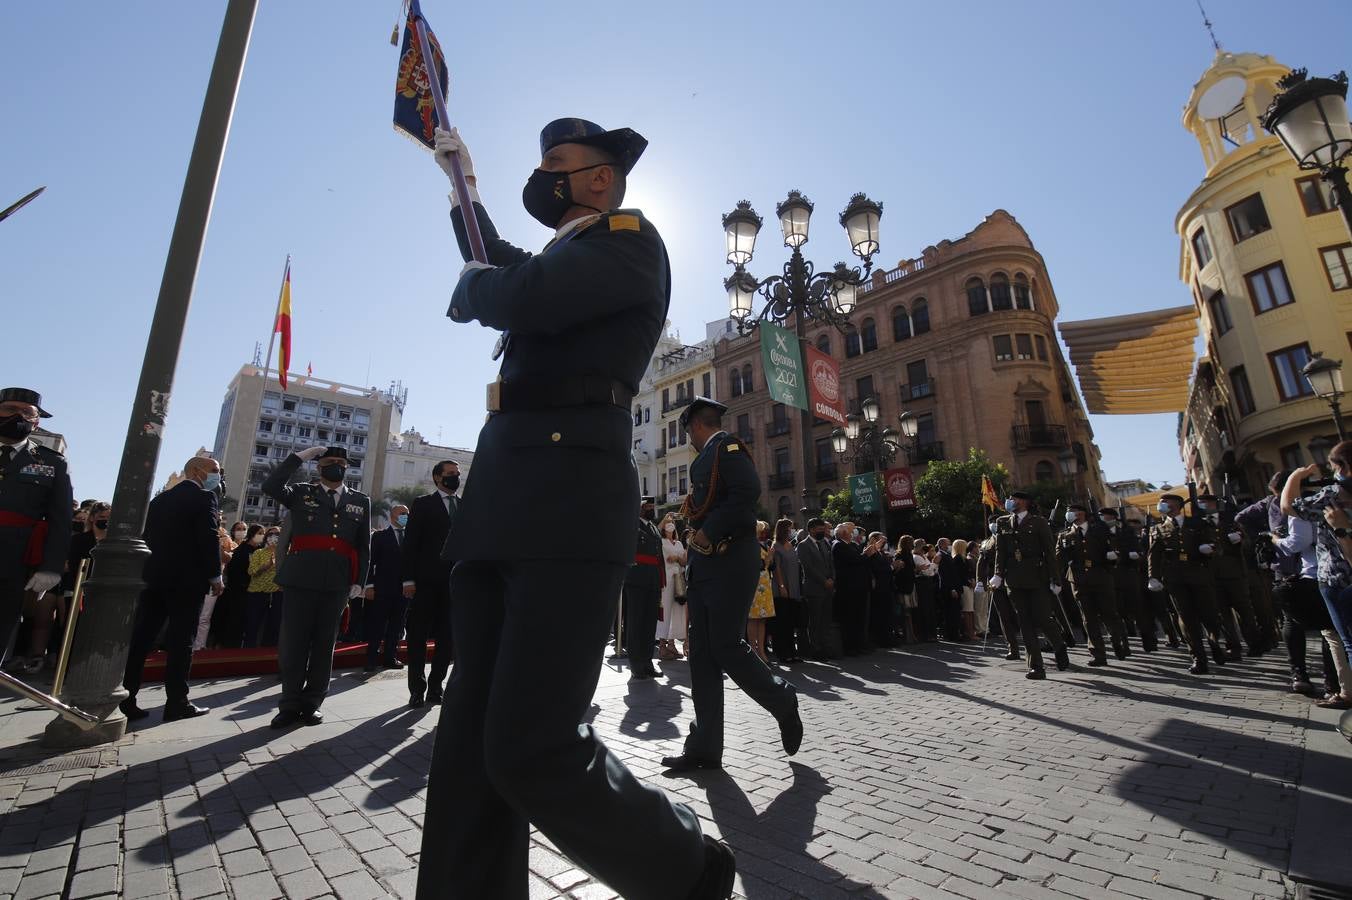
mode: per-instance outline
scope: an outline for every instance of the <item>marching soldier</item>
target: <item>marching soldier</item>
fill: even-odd
[[[1106,624],[1115,655],[1120,660],[1130,655],[1125,627],[1119,614],[1114,582],[1110,567],[1119,561],[1120,555],[1113,545],[1111,532],[1100,521],[1090,521],[1088,506],[1073,502],[1067,509],[1072,523],[1059,535],[1056,551],[1057,574],[1068,578],[1084,621],[1091,655],[1088,665],[1099,667],[1107,665],[1107,653],[1102,631]]]
[[[51,415],[41,408],[41,395],[27,388],[12,387],[0,390],[0,657],[13,638],[21,614],[25,590],[41,595],[59,585],[72,535],[72,491],[65,456],[34,442],[30,436],[41,419]]]
[[[345,447],[314,446],[288,456],[262,485],[262,490],[288,512],[289,538],[274,581],[283,588],[283,615],[277,655],[282,683],[279,711],[270,724],[278,729],[294,724],[317,725],[324,721],[319,708],[327,694],[341,618],[348,601],[363,596],[370,551],[370,500],[366,495],[345,486],[347,455]],[[317,460],[320,483],[288,483],[304,462]]]
[[[585,722],[627,569],[634,563],[639,485],[632,459],[632,401],[667,319],[671,271],[659,232],[638,210],[621,208],[627,178],[648,142],[629,128],[608,131],[584,119],[551,121],[540,134],[541,161],[521,195],[526,211],[555,235],[536,255],[502,240],[476,195],[471,160],[457,133],[437,130],[436,160],[446,170],[458,155],[471,197],[452,196],[452,221],[463,257],[471,258],[464,217],[472,213],[485,242],[489,264],[468,263],[453,293],[448,315],[456,323],[474,322],[504,332],[494,355],[502,359],[499,377],[489,390],[489,416],[479,436],[473,468],[442,556],[457,561],[450,578],[457,661],[445,695],[431,764],[417,894],[420,900],[445,897],[525,897],[530,824],[621,896],[636,898],[727,898],[734,888],[735,860],[726,844],[704,836],[694,810],[641,783]],[[522,514],[539,520],[586,521],[586,530],[559,542],[522,539]]]
[[[1053,539],[1047,520],[1031,511],[1032,496],[1024,491],[1016,491],[1005,501],[1006,515],[997,520],[998,527],[994,574],[989,583],[991,590],[1007,589],[1019,621],[1028,657],[1027,679],[1046,679],[1038,638],[1040,629],[1052,645],[1058,670],[1065,671],[1071,667],[1061,629],[1053,616],[1051,606],[1052,594],[1060,596],[1061,580],[1057,569]]]
[[[1019,625],[1005,587],[990,590],[992,606],[999,619],[1002,634],[1009,646],[1004,659],[1012,661],[1021,660],[1018,635]],[[976,577],[978,582],[988,585],[993,577],[999,527],[998,522],[992,521],[989,526],[991,534],[980,546],[977,563]],[[988,622],[985,630],[989,631]]]
[[[661,592],[665,582],[665,567],[660,536],[653,521],[655,514],[655,497],[642,497],[640,507],[640,514],[637,527],[637,548],[633,564],[626,575],[623,591],[627,653],[632,680],[652,679],[660,674],[653,665],[652,654],[656,633],[657,613],[661,603]]]
[[[1164,519],[1150,529],[1148,551],[1148,589],[1153,592],[1167,592],[1184,629],[1194,662],[1189,671],[1199,675],[1208,673],[1205,639],[1209,641],[1216,664],[1223,664],[1226,660],[1218,642],[1218,620],[1214,603],[1210,559],[1215,551],[1215,529],[1207,519],[1182,516],[1183,498],[1175,493],[1161,496],[1158,509]]]
[[[1244,557],[1252,554],[1252,547],[1246,542],[1241,528],[1230,515],[1222,523],[1219,508],[1220,500],[1213,494],[1203,494],[1198,496],[1199,514],[1204,514],[1217,530],[1217,539],[1211,565],[1216,609],[1231,661],[1239,661],[1244,657],[1240,646],[1241,632],[1248,649],[1248,655],[1254,657],[1262,655],[1257,623],[1250,597],[1247,568]]]
[[[682,512],[696,531],[691,540],[687,602],[690,616],[690,667],[695,719],[681,755],[664,758],[661,764],[674,771],[720,768],[723,749],[723,677],[725,673],[752,699],[771,713],[779,724],[783,748],[789,756],[797,753],[804,733],[793,686],[770,671],[745,641],[746,622],[754,598],[761,565],[761,552],[756,533],[756,502],[760,493],[759,478],[745,446],[720,427],[725,405],[697,396],[679,419],[698,453],[690,469],[691,489]]]
[[[1120,520],[1117,508],[1105,507],[1099,511],[1099,518],[1110,534],[1111,548],[1118,556],[1109,565],[1118,604],[1118,613],[1124,621],[1133,621],[1138,631],[1143,652],[1150,653],[1157,651],[1158,642],[1155,624],[1148,599],[1142,597],[1140,571],[1141,550],[1137,533],[1130,523]]]

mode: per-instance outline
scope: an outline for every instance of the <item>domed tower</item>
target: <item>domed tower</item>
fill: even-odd
[[[1205,347],[1190,388],[1188,405],[1180,422],[1180,448],[1190,478],[1218,490],[1228,475],[1236,492],[1261,496],[1268,478],[1279,469],[1324,460],[1336,437],[1328,404],[1316,397],[1300,370],[1315,353],[1339,360],[1348,355],[1352,321],[1352,246],[1327,186],[1314,174],[1300,170],[1280,141],[1262,128],[1261,119],[1289,68],[1266,55],[1220,52],[1194,87],[1182,114],[1182,124],[1199,141],[1206,175],[1179,211],[1175,224],[1180,240],[1180,279],[1187,285],[1199,313]]]

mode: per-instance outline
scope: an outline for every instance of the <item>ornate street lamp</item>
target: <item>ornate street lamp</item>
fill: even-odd
[[[877,422],[880,415],[880,405],[877,396],[870,396],[862,400],[861,407],[864,419],[870,425]]]
[[[1302,373],[1317,397],[1324,400],[1330,405],[1339,441],[1345,440],[1340,404],[1340,399],[1343,394],[1342,363],[1325,357],[1316,352],[1302,369]]]
[[[1058,457],[1058,462],[1061,472],[1068,480],[1073,478],[1077,471],[1078,466],[1076,456],[1069,450],[1064,450]]]
[[[1352,125],[1349,121],[1346,99],[1349,79],[1344,71],[1330,78],[1308,79],[1306,69],[1295,69],[1277,82],[1281,92],[1273,100],[1263,118],[1263,127],[1279,138],[1302,169],[1319,170],[1323,179],[1330,185],[1350,232],[1352,232],[1352,198],[1343,161],[1352,151]]]
[[[918,436],[918,419],[909,411],[903,411],[899,416],[899,423],[902,434],[907,441],[912,441]]]
[[[801,248],[808,240],[813,204],[800,192],[794,189],[775,207],[785,245],[791,249],[790,259],[783,265],[782,273],[758,280],[747,272],[762,221],[748,201],[740,201],[722,220],[725,232],[727,262],[735,267],[732,275],[725,280],[730,315],[738,324],[739,334],[748,334],[765,322],[783,325],[791,319],[801,348],[806,346],[805,330],[808,321],[823,323],[844,333],[850,328],[849,317],[856,307],[858,290],[872,271],[872,258],[879,248],[879,224],[883,207],[862,194],[853,195],[839,218],[853,254],[862,260],[862,267],[851,267],[840,261],[832,269],[819,272],[802,255]],[[801,433],[804,479],[804,509],[811,513],[819,507],[815,492],[812,416],[807,409],[801,411]],[[859,423],[845,425],[850,441],[858,435]],[[759,314],[754,311],[755,294],[760,294],[765,302]]]

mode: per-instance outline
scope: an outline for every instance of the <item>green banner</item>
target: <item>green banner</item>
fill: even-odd
[[[851,497],[850,505],[854,513],[862,515],[879,512],[880,506],[880,494],[877,473],[870,473],[863,475],[855,475],[849,476],[848,481]]]
[[[766,380],[772,399],[787,406],[802,409],[808,409],[807,394],[799,342],[794,334],[781,327],[764,322],[760,327],[762,357]]]

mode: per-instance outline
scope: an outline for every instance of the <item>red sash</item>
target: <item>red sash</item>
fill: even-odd
[[[43,549],[48,531],[48,523],[44,520],[35,519],[13,512],[0,510],[0,526],[17,527],[31,527],[32,531],[23,558],[24,565],[35,566],[40,565],[43,560]]]
[[[324,535],[315,534],[292,537],[289,549],[299,551],[324,550],[337,552],[346,556],[349,562],[351,583],[356,584],[358,580],[358,554],[354,547],[342,539]]]
[[[655,556],[636,553],[634,561],[636,565],[644,565],[660,567],[660,573],[661,577],[660,582],[663,589],[666,585],[665,565],[659,557]]]

